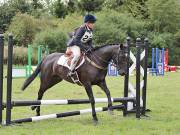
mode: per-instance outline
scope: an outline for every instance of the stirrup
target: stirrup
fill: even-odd
[[[74,69],[73,71],[70,70],[67,75],[67,77],[73,77],[71,76],[75,74],[75,73]]]

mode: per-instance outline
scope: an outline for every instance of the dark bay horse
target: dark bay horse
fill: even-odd
[[[122,45],[116,44],[114,45],[106,45],[94,48],[91,53],[87,56],[91,61],[90,63],[90,61],[86,59],[82,66],[77,69],[77,72],[82,85],[85,89],[90,101],[92,109],[92,115],[94,122],[98,121],[95,110],[95,102],[92,90],[92,85],[98,85],[105,93],[108,99],[108,108],[111,112],[112,110],[112,104],[110,92],[106,84],[105,78],[107,74],[107,71],[108,63],[112,60],[117,67],[118,71],[120,75],[124,75],[126,73],[127,57],[127,47]],[[37,67],[33,74],[28,78],[27,78],[22,87],[22,91],[23,90],[34,80],[36,76],[40,73],[40,86],[37,100],[41,100],[45,91],[63,80],[65,80],[71,83],[73,83],[73,82],[70,77],[67,77],[67,74],[70,70],[66,67],[58,65],[57,62],[59,58],[64,53],[52,53],[43,59],[43,60]],[[40,106],[33,106],[32,109],[36,109],[37,116],[41,115],[40,114]]]

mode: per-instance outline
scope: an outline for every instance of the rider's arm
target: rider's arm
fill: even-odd
[[[88,45],[92,50],[93,47],[92,38],[89,42],[88,40]]]
[[[86,31],[84,27],[80,27],[77,31],[75,35],[74,42],[74,44],[78,46],[83,50],[85,49],[81,42],[81,40],[85,32]]]

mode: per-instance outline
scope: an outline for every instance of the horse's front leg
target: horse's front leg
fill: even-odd
[[[98,84],[98,85],[105,93],[108,99],[108,110],[110,111],[114,110],[112,108],[112,104],[111,95],[109,90],[106,84],[106,82],[104,79],[103,81]]]
[[[84,86],[90,101],[92,109],[92,115],[94,123],[97,124],[98,120],[97,116],[96,115],[95,106],[95,102],[93,94],[91,85],[87,84]]]

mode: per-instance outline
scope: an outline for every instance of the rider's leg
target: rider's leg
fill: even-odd
[[[78,61],[80,57],[80,48],[77,46],[74,46],[70,47],[70,48],[73,53],[73,58],[70,65],[70,74],[72,74],[72,72],[73,72]]]

